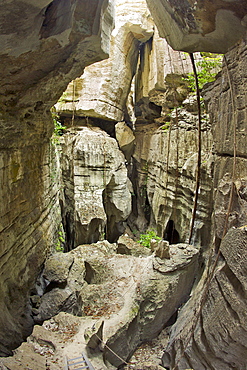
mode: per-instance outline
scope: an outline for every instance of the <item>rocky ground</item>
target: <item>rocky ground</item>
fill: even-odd
[[[36,306],[33,310],[37,322],[43,325],[35,325],[32,333],[22,345],[14,351],[14,356],[2,359],[2,368],[13,370],[37,370],[42,369],[57,370],[63,368],[65,359],[77,357],[83,352],[87,354],[96,370],[115,369],[121,367],[127,362],[126,370],[135,369],[143,369],[158,370],[160,367],[162,352],[166,345],[167,337],[167,331],[160,333],[162,329],[188,296],[192,285],[197,263],[198,251],[191,246],[185,244],[169,245],[169,258],[162,259],[158,257],[147,248],[143,247],[127,238],[122,237],[118,245],[104,241],[89,245],[80,246],[68,253],[58,253],[50,257],[46,262],[41,280],[47,285],[39,302],[32,297]]]
[[[169,328],[165,328],[160,334],[157,338],[153,340],[143,344],[135,351],[133,355],[129,361],[129,364],[124,367],[125,370],[158,370],[165,369],[161,365],[161,360],[163,353],[165,347],[166,347],[168,340],[168,336]]]

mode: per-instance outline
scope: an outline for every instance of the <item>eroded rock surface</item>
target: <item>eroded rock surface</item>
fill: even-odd
[[[1,230],[0,241],[1,247],[0,290],[1,294],[0,305],[1,312],[0,321],[0,354],[10,353],[8,348],[14,348],[31,332],[33,323],[30,305],[28,299],[29,291],[33,286],[37,276],[46,257],[47,249],[54,250],[57,243],[59,227],[61,220],[60,210],[58,198],[59,164],[54,147],[49,143],[41,146],[32,145],[12,151],[7,149],[1,153],[1,191],[0,195],[1,207]]]
[[[139,47],[141,43],[145,42],[152,37],[154,24],[147,7],[145,0],[131,1],[116,0],[115,5],[115,28],[112,34],[111,41],[110,56],[107,60],[100,62],[88,67],[82,76],[71,83],[63,96],[56,106],[58,111],[62,114],[69,113],[75,109],[77,115],[82,116],[96,117],[116,121],[122,121],[126,112],[126,102],[129,92],[132,80],[136,70],[139,52]]]
[[[172,368],[176,362],[179,370],[190,367],[197,370],[212,368],[219,370],[227,368],[232,369],[245,369],[246,365],[246,285],[246,226],[247,222],[246,213],[246,152],[244,148],[246,143],[246,102],[245,95],[246,77],[245,73],[246,57],[246,42],[243,40],[226,55],[228,67],[224,64],[222,73],[213,85],[207,89],[205,97],[210,110],[210,116],[213,123],[213,131],[215,144],[214,148],[216,157],[214,169],[214,182],[215,192],[214,205],[216,248],[220,248],[220,257],[214,274],[207,291],[207,295],[197,322],[195,320],[195,314],[200,306],[201,295],[205,287],[205,282],[207,275],[207,270],[194,292],[191,300],[184,306],[172,331],[171,340],[164,357],[164,365]],[[192,325],[197,325],[194,334],[190,337]],[[236,161],[233,157],[235,140]],[[230,229],[220,244],[225,231]],[[233,186],[233,191],[231,196],[231,186]],[[229,211],[228,222],[226,217]]]
[[[34,110],[41,109],[43,104],[52,105],[51,101],[55,102],[60,95],[58,90],[62,91],[70,81],[81,73],[86,65],[106,58],[109,50],[108,38],[112,29],[112,4],[108,1],[97,1],[93,3],[88,0],[73,4],[65,0],[61,1],[53,1],[45,0],[41,2],[36,1],[31,3],[27,1],[17,2],[13,8],[13,2],[3,1],[1,5],[1,55],[1,62],[4,67],[1,71],[1,97],[3,106],[8,110],[12,107],[33,107],[29,114]],[[17,21],[22,19],[25,15],[25,21]]]
[[[247,24],[247,6],[245,0],[241,0],[237,2],[232,0],[228,1],[215,0],[214,2],[202,0],[197,1],[195,0],[189,1],[183,0],[179,1],[171,0],[146,0],[153,18],[158,29],[161,37],[164,37],[175,50],[181,50],[190,52],[201,51],[207,51],[219,53],[224,53],[245,35]]]
[[[122,234],[125,228],[122,222],[126,221],[131,211],[131,187],[130,182],[127,176],[127,170],[123,153],[119,150],[118,145],[116,140],[98,128],[82,127],[77,126],[75,129],[71,128],[63,137],[62,152],[62,169],[64,196],[62,209],[65,228],[67,227],[69,248],[77,246],[83,243],[89,243],[104,239],[104,237],[113,242]]]
[[[170,242],[186,241],[188,237],[193,206],[193,200],[196,180],[197,162],[197,142],[198,138],[197,123],[197,114],[192,105],[185,102],[185,108],[178,108],[177,113],[173,110],[171,119],[167,122],[163,117],[163,125],[160,127],[160,122],[147,125],[143,124],[136,125],[136,148],[134,154],[133,184],[136,191],[138,215],[137,219],[133,219],[133,230],[135,227],[145,231],[146,225],[156,227],[160,235]],[[211,217],[210,201],[213,189],[212,180],[213,157],[212,152],[212,137],[206,114],[202,134],[202,171],[200,193],[194,239],[202,245],[208,245],[208,235],[210,231]]]
[[[172,329],[171,338],[163,360],[163,364],[172,368],[177,360],[178,369],[190,368],[197,369],[206,369],[210,368],[220,370],[227,368],[232,369],[244,369],[246,364],[246,342],[247,338],[246,313],[246,278],[245,269],[247,256],[246,252],[247,232],[245,227],[239,229],[231,229],[224,239],[221,245],[222,256],[219,263],[207,294],[207,299],[201,311],[196,329],[192,338],[190,335],[192,326],[195,322],[195,316],[199,306],[202,285],[200,285],[188,303],[183,308],[177,322]],[[190,337],[189,344],[185,350],[185,354],[182,352],[181,341],[187,342]]]
[[[0,36],[1,44],[0,99],[1,103],[0,124],[1,128],[0,155],[1,211],[0,242],[1,246],[0,259],[1,282],[0,287],[1,305],[0,332],[0,354],[9,353],[9,349],[13,349],[30,333],[32,321],[28,296],[47,253],[56,243],[58,229],[61,222],[57,188],[58,180],[56,155],[49,142],[53,129],[53,123],[49,110],[56,101],[71,80],[81,74],[85,66],[108,56],[109,46],[109,35],[112,29],[112,10],[111,3],[107,1],[85,1],[81,2],[59,1],[29,1],[2,1],[0,7]]]
[[[75,357],[86,349],[87,343],[92,349],[92,342],[90,338],[96,331],[102,338],[105,343],[99,343],[103,353],[97,350],[97,341],[91,356],[91,361],[101,361],[101,366],[105,368],[102,361],[110,362],[115,368],[121,365],[122,361],[108,350],[108,346],[122,358],[127,361],[139,344],[156,337],[176,310],[187,298],[190,293],[197,267],[198,250],[188,245],[171,245],[169,265],[165,272],[156,266],[166,266],[166,261],[153,256],[144,256],[121,255],[116,253],[116,245],[103,241],[95,244],[80,246],[68,253],[52,255],[46,262],[43,277],[49,285],[47,290],[41,298],[41,303],[38,309],[40,318],[48,318],[47,313],[50,308],[50,316],[55,315],[55,309],[59,314],[43,324],[43,327],[36,327],[26,343],[17,350],[14,357],[1,360],[4,365],[16,367],[18,363],[25,364],[33,350],[35,352],[32,361],[36,362],[34,369],[39,369],[38,358],[44,354],[51,369],[57,369],[61,359],[65,354],[71,357]],[[68,306],[67,295],[68,290],[77,297],[77,301]],[[58,288],[55,284],[61,281],[59,269],[64,271],[65,285]],[[61,311],[73,312],[77,308],[77,318],[67,313],[59,313]],[[58,262],[63,255],[63,266]],[[62,307],[60,297],[64,298]],[[45,363],[43,357],[40,365]],[[53,298],[49,299],[52,292]],[[168,267],[172,264],[173,268]]]

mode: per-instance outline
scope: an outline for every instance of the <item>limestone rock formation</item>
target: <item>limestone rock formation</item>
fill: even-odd
[[[90,0],[73,4],[65,0],[61,1],[53,1],[45,0],[32,2],[25,0],[17,4],[13,11],[12,3],[4,0],[1,5],[1,63],[6,68],[1,68],[1,103],[5,107],[4,111],[11,110],[11,107],[26,108],[26,112],[21,113],[23,118],[25,114],[32,115],[35,111],[43,109],[43,103],[50,107],[58,98],[71,80],[81,74],[85,66],[107,57],[109,50],[109,38],[112,28],[112,3],[108,1],[96,1],[92,4]],[[25,14],[25,22],[20,21],[16,22],[18,19],[22,19]],[[16,132],[11,130],[12,135]]]
[[[83,243],[89,243],[104,239],[104,237],[113,242],[122,234],[125,228],[122,222],[126,221],[131,211],[131,187],[130,182],[127,176],[127,170],[123,153],[119,149],[116,140],[108,135],[102,130],[98,128],[81,127],[77,126],[75,129],[71,128],[63,137],[61,165],[62,166],[63,188],[64,196],[62,200],[62,204],[64,224],[67,231],[67,236],[70,249]]]
[[[214,178],[215,195],[214,200],[214,230],[216,242],[212,247],[220,250],[219,260],[207,291],[206,299],[203,305],[198,304],[202,299],[201,295],[205,288],[205,281],[209,274],[207,269],[199,284],[194,291],[192,298],[182,309],[173,328],[170,342],[164,356],[164,365],[173,367],[177,361],[178,369],[189,367],[198,370],[211,368],[219,370],[227,368],[232,369],[244,369],[246,365],[246,317],[246,277],[244,272],[246,268],[246,226],[247,222],[246,211],[246,182],[247,176],[246,167],[246,122],[245,118],[247,108],[245,96],[246,76],[245,71],[247,50],[246,45],[246,40],[243,40],[226,55],[227,67],[225,63],[222,72],[214,84],[206,90],[205,97],[213,125],[215,157]],[[201,310],[198,314],[198,321],[195,321],[196,313],[201,305]],[[192,324],[195,328],[192,338],[191,333]],[[193,318],[190,314],[194,307]],[[228,233],[224,237],[224,233],[229,229]],[[236,156],[234,160],[234,151]]]
[[[245,35],[247,26],[247,6],[245,0],[236,1],[232,0],[228,1],[215,0],[214,2],[201,0],[197,1],[196,0],[188,1],[182,0],[178,2],[173,0],[146,0],[153,18],[158,29],[161,37],[164,37],[175,50],[181,50],[190,52],[201,51],[207,51],[219,53],[224,53]]]
[[[186,241],[188,239],[192,212],[197,166],[197,111],[190,112],[186,109],[180,108],[173,112],[170,122],[163,121],[163,125],[155,123],[151,124],[138,124],[135,131],[136,139],[136,148],[134,154],[133,184],[136,196],[138,218],[131,217],[132,229],[146,230],[147,225],[157,228],[159,235],[163,237],[170,242]],[[208,235],[210,231],[212,208],[209,207],[213,189],[212,180],[212,165],[213,161],[212,148],[212,134],[205,114],[202,135],[202,173],[197,218],[194,237],[194,241],[201,245],[208,246]]]
[[[152,251],[148,248],[141,245],[137,242],[136,242],[131,238],[126,235],[121,235],[117,242],[117,248],[116,252],[120,254],[132,255],[137,257],[140,256],[148,256],[152,254]]]
[[[49,110],[63,92],[70,81],[81,74],[85,66],[108,56],[109,46],[109,35],[112,29],[112,4],[108,0],[71,2],[66,0],[19,1],[11,2],[3,0],[0,6],[0,34],[1,44],[0,99],[1,103],[0,122],[1,130],[0,151],[0,181],[1,185],[0,198],[1,203],[0,216],[1,220],[0,233],[0,294],[1,298],[0,303],[1,314],[0,321],[0,354],[5,354],[15,347],[30,333],[32,324],[31,309],[28,298],[31,289],[49,250],[53,248],[56,241],[61,220],[58,198],[58,164],[54,150],[49,141],[54,127]]]
[[[63,96],[56,106],[58,111],[62,114],[68,113],[74,110],[77,115],[84,116],[95,117],[117,121],[122,121],[124,117],[126,108],[126,102],[129,92],[132,80],[136,70],[140,44],[146,41],[152,37],[154,24],[147,8],[146,0],[131,1],[116,0],[115,5],[115,28],[112,34],[111,43],[110,56],[107,60],[96,63],[92,66],[87,67],[83,75],[71,83]]]
[[[128,127],[124,122],[120,122],[115,125],[115,129],[116,139],[122,152],[123,152],[125,156],[127,161],[130,162],[132,156],[134,151],[135,145],[135,136],[133,132],[130,127]]]
[[[133,161],[128,159],[133,148],[125,150],[134,187],[133,211],[128,221],[132,229],[146,230],[147,225],[154,226],[162,237],[173,244],[187,239],[192,210],[196,173],[197,145],[197,119],[193,102],[184,101],[188,90],[181,78],[188,61],[183,54],[174,52],[158,36],[144,0],[132,1],[116,0],[117,26],[109,43],[113,20],[113,1],[25,0],[20,1],[2,0],[0,7],[1,70],[0,75],[1,128],[0,155],[0,298],[0,355],[7,355],[30,334],[34,317],[40,322],[62,310],[84,316],[77,321],[71,314],[69,319],[73,324],[69,331],[63,315],[50,320],[45,331],[35,328],[33,337],[18,350],[15,357],[3,360],[2,368],[19,369],[20,361],[32,367],[62,368],[56,356],[74,352],[75,344],[84,345],[85,328],[103,316],[107,323],[101,333],[109,346],[126,360],[141,341],[154,337],[189,294],[194,278],[198,253],[194,248],[183,244],[169,247],[169,257],[162,260],[155,256],[140,257],[140,250],[126,240],[111,248],[106,241],[99,247],[82,247],[63,258],[55,256],[48,260],[38,288],[33,285],[48,255],[60,242],[61,220],[66,228],[68,249],[82,242],[106,238],[116,241],[130,212],[130,194],[124,156],[118,149],[116,140],[97,129],[85,127],[69,130],[64,138],[63,161],[63,183],[60,182],[59,158],[50,141],[53,128],[52,118],[49,111],[69,82],[82,74],[84,67],[96,62],[82,77],[71,84],[59,109],[74,120],[76,114],[100,118],[100,124],[107,126],[106,122],[133,121],[133,108],[126,107],[130,102],[135,104],[136,124],[136,147]],[[206,90],[205,100],[210,112],[210,123],[204,118],[202,130],[203,151],[200,193],[192,242],[202,246],[201,265],[207,267],[199,272],[191,299],[180,311],[178,319],[173,328],[164,359],[165,366],[173,366],[179,359],[178,370],[190,367],[195,370],[235,368],[244,369],[246,364],[246,248],[247,175],[246,170],[246,24],[247,6],[245,0],[186,1],[166,0],[146,0],[161,35],[176,49],[192,52],[199,51],[224,52],[243,38],[226,56],[227,63],[217,81]],[[219,260],[191,342],[188,341],[204,287],[209,265],[208,246],[213,240],[212,257],[219,248]],[[122,364],[104,347],[104,358],[115,366]],[[56,338],[46,342],[47,330],[60,332]],[[64,351],[59,343],[61,336],[68,345]],[[93,136],[93,154],[88,143]],[[112,287],[112,281],[117,275],[118,283]],[[111,56],[106,62],[99,62],[108,56],[110,50]],[[126,302],[126,288],[130,296]],[[136,72],[135,87],[132,80]]]
[[[169,263],[153,256],[141,256],[121,255],[116,253],[116,246],[106,241],[102,241],[95,244],[79,246],[67,254],[55,254],[48,259],[43,273],[43,279],[48,280],[49,284],[41,299],[39,313],[44,320],[50,308],[50,316],[61,311],[71,312],[78,308],[78,318],[71,315],[61,313],[44,323],[42,327],[35,327],[32,334],[25,343],[16,351],[16,355],[12,358],[3,359],[2,364],[15,367],[19,360],[23,365],[30,355],[32,346],[35,353],[32,361],[37,362],[40,355],[45,354],[52,369],[57,369],[60,357],[70,353],[70,357],[75,357],[89,346],[94,348],[92,362],[99,360],[109,362],[116,368],[123,362],[109,351],[109,347],[126,361],[139,344],[155,337],[161,330],[169,319],[189,295],[197,268],[198,250],[188,245],[182,247],[178,245],[170,245],[171,259]],[[66,278],[65,284],[58,287],[55,283],[61,281],[58,271],[60,256],[64,257],[62,269]],[[95,347],[90,339],[97,331],[105,343],[99,343],[103,352],[97,351],[97,341]],[[68,301],[66,297],[69,290],[77,297],[77,302]],[[61,297],[63,297],[64,306],[61,305]],[[71,356],[71,349],[73,349],[75,356]]]
[[[33,323],[30,305],[28,299],[29,292],[32,288],[46,256],[47,250],[54,250],[57,243],[59,227],[61,220],[60,210],[58,198],[59,168],[58,158],[51,143],[44,145],[31,145],[11,151],[7,149],[1,153],[1,190],[0,194],[1,208],[1,232],[0,241],[1,249],[0,270],[1,292],[0,307],[1,311],[0,324],[0,354],[10,353],[7,348],[15,348],[31,332]],[[46,185],[44,189],[42,184]]]
[[[235,368],[240,369],[244,369],[246,365],[246,342],[247,338],[246,313],[246,278],[245,269],[247,256],[246,252],[247,234],[246,228],[240,228],[230,230],[222,242],[221,247],[222,257],[211,282],[209,290],[207,294],[207,299],[202,308],[196,328],[191,338],[191,329],[195,322],[196,314],[200,306],[200,291],[203,289],[201,283],[193,295],[191,300],[184,306],[172,331],[169,345],[163,358],[163,364],[172,368],[177,360],[178,369],[192,368],[196,370],[212,368],[216,370],[231,369]],[[180,342],[187,343],[189,338],[189,344],[185,349],[185,356]]]
[[[181,104],[188,94],[188,90],[185,83],[182,83],[182,77],[192,72],[191,62],[188,54],[183,52],[176,51],[171,48],[165,39],[159,38],[157,28],[155,27],[153,37],[140,47],[140,57],[135,78],[135,114],[137,123],[142,122],[151,123],[155,119],[160,117],[164,110],[169,114],[169,108],[173,108]],[[195,53],[195,59],[200,59],[199,53]]]

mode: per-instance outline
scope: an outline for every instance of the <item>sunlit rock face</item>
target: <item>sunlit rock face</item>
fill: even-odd
[[[165,122],[165,114],[168,113],[177,106],[181,105],[182,101],[188,96],[188,88],[181,78],[188,75],[188,73],[192,73],[192,65],[188,53],[173,50],[169,45],[165,39],[159,37],[157,29],[155,26],[153,38],[142,44],[140,48],[140,56],[134,81],[135,123],[142,123]],[[199,53],[195,53],[194,57],[197,62],[201,57]]]
[[[55,152],[49,141],[53,128],[53,124],[49,110],[66,87],[69,81],[81,74],[86,65],[107,57],[109,49],[109,35],[112,29],[112,7],[109,1],[87,1],[71,2],[66,0],[60,1],[3,1],[0,6],[0,37],[1,45],[0,98],[1,103],[0,122],[1,131],[0,150],[0,181],[1,185],[0,232],[0,307],[1,311],[0,324],[0,354],[7,354],[9,349],[16,347],[31,331],[32,319],[28,296],[47,253],[56,245],[58,238],[58,231],[61,220],[58,198],[58,172],[59,167]]]
[[[246,38],[226,54],[227,68],[225,62],[221,74],[213,85],[206,90],[205,98],[210,114],[210,119],[213,125],[214,149],[215,154],[214,177],[214,195],[213,200],[216,247],[218,247],[221,240],[220,251],[220,257],[215,272],[208,289],[206,299],[203,305],[198,304],[201,299],[201,294],[205,286],[206,272],[190,300],[183,308],[173,329],[170,342],[163,359],[164,366],[173,366],[178,361],[178,369],[191,368],[198,370],[211,368],[219,370],[227,368],[232,369],[244,369],[246,365],[246,313],[246,274],[247,254],[246,249],[247,199],[246,195],[247,183],[246,148],[246,114],[247,110],[246,93],[246,60],[247,53]],[[188,342],[188,336],[191,331],[192,326],[196,325],[194,334]],[[201,306],[196,324],[195,313]],[[236,160],[234,160],[234,150],[236,154]],[[224,238],[224,232],[229,230]],[[229,219],[225,218],[229,212]]]
[[[147,8],[146,0],[131,1],[116,0],[115,5],[115,28],[112,34],[110,52],[110,58],[86,68],[83,75],[71,83],[63,96],[57,106],[57,110],[63,114],[69,113],[74,110],[77,115],[94,117],[117,121],[122,121],[126,113],[126,103],[133,77],[136,71],[140,44],[147,41],[153,34],[154,23]]]
[[[164,37],[175,50],[181,50],[190,52],[201,51],[207,51],[219,53],[224,53],[240,39],[246,34],[247,19],[247,5],[245,0],[236,1],[232,0],[227,1],[221,0],[217,0],[213,1],[207,0],[192,1],[184,0],[179,1],[175,0],[147,0],[147,3],[158,30],[161,37]]]
[[[61,163],[63,182],[63,205],[62,209],[64,222],[67,233],[69,248],[74,247],[83,243],[91,243],[106,238],[114,243],[124,230],[123,222],[126,221],[131,211],[131,203],[130,182],[127,176],[127,170],[123,153],[119,150],[118,145],[116,140],[98,128],[78,127],[75,129],[71,129],[63,136],[62,155]]]

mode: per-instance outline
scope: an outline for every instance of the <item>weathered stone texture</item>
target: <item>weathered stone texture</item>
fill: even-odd
[[[239,229],[231,229],[222,242],[221,249],[222,255],[214,276],[211,282],[206,301],[199,316],[198,324],[188,346],[180,359],[181,352],[183,347],[182,343],[186,343],[191,334],[191,327],[194,323],[196,313],[199,308],[201,284],[193,295],[191,300],[183,308],[176,324],[172,330],[170,342],[163,360],[163,365],[173,367],[176,360],[180,360],[178,364],[178,369],[192,368],[196,370],[212,369],[216,370],[233,369],[239,369],[244,370],[246,365],[246,348],[247,336],[246,313],[246,289],[247,285],[245,268],[247,261],[246,247],[247,239],[247,232],[245,227]],[[171,357],[169,360],[168,351]]]
[[[197,116],[194,111],[193,115],[184,109],[178,108],[178,127],[174,118],[167,124],[160,126],[156,124],[142,125],[136,125],[136,147],[134,155],[134,174],[133,179],[137,197],[138,219],[134,222],[141,230],[146,228],[147,224],[156,228],[161,236],[165,238],[172,236],[167,228],[169,220],[175,229],[176,237],[173,241],[185,241],[189,236],[190,223],[192,215],[194,193],[195,189],[197,165]],[[202,136],[202,172],[198,207],[194,239],[198,243],[204,246],[208,244],[208,238],[210,230],[211,209],[212,185],[212,169],[213,157],[211,151],[212,139],[209,127],[205,121]]]
[[[1,255],[0,282],[1,295],[0,340],[1,344],[0,349],[1,354],[7,350],[3,347],[13,348],[19,344],[30,332],[33,322],[31,315],[31,310],[28,300],[29,291],[33,286],[35,280],[48,251],[55,247],[58,237],[57,232],[58,226],[61,222],[60,209],[57,196],[58,188],[58,163],[54,147],[49,143],[41,146],[29,146],[11,151],[7,149],[1,153],[1,172],[2,186],[0,195],[1,209],[1,224],[0,235]]]
[[[53,129],[53,124],[49,110],[56,101],[71,80],[81,74],[85,66],[108,56],[109,46],[109,38],[112,28],[112,4],[108,0],[71,2],[66,0],[60,1],[4,1],[0,4],[0,34],[1,46],[0,99],[1,103],[0,122],[1,133],[0,148],[1,186],[0,193],[1,201],[0,268],[1,280],[0,287],[1,307],[0,330],[1,354],[17,346],[30,332],[32,321],[28,299],[28,295],[47,253],[56,243],[58,227],[61,220],[59,216],[57,163],[49,142]]]
[[[224,53],[246,34],[247,9],[246,0],[241,0],[236,2],[232,0],[228,1],[217,0],[213,1],[203,0],[198,1],[194,0],[189,1],[185,0],[146,0],[153,18],[158,29],[161,37],[164,37],[175,50],[181,50],[190,52],[201,51],[207,51],[219,53]]]
[[[229,222],[227,229],[232,226],[241,226],[247,223],[246,212],[247,205],[246,201],[247,171],[247,161],[246,148],[247,138],[246,123],[247,111],[246,88],[247,77],[246,72],[246,67],[247,49],[245,43],[244,39],[230,52],[226,54],[227,68],[224,62],[221,76],[216,81],[212,89],[209,88],[205,93],[205,98],[208,103],[208,109],[210,113],[210,118],[213,124],[214,148],[217,157],[215,165],[214,177],[215,197],[216,237],[221,238],[225,225],[225,215],[228,207],[231,185],[233,180],[234,186],[232,205],[230,212]],[[236,161],[233,160],[234,152],[234,145],[236,152]]]
[[[136,102],[138,102],[141,98],[150,96],[153,90],[163,91],[167,91],[167,84],[173,82],[174,88],[177,81],[176,76],[192,72],[192,68],[190,59],[187,53],[176,51],[171,48],[165,39],[159,37],[157,29],[155,26],[153,38],[141,46],[140,53],[140,59],[138,69],[138,73],[136,77]]]
[[[21,357],[21,365],[27,361],[33,348],[34,353],[32,363],[37,361],[46,347],[51,348],[47,362],[53,370],[57,369],[58,356],[62,357],[66,354],[77,354],[89,348],[94,347],[94,355],[90,360],[94,363],[99,360],[97,368],[104,369],[103,359],[110,362],[115,368],[124,363],[109,351],[109,347],[126,361],[139,344],[155,337],[189,294],[197,268],[198,250],[188,245],[170,245],[171,257],[169,261],[150,256],[142,255],[139,245],[139,256],[116,254],[116,245],[103,241],[89,245],[82,245],[67,253],[63,254],[63,268],[66,279],[63,286],[54,284],[59,280],[57,273],[61,257],[56,254],[50,257],[47,261],[44,272],[45,284],[50,283],[41,299],[41,303],[38,309],[38,318],[47,318],[61,311],[77,313],[80,317],[76,318],[64,313],[60,313],[40,327],[35,326],[33,333],[28,339],[28,343],[18,348],[14,357],[3,359],[1,363],[14,368]],[[93,345],[92,338],[97,331],[104,343],[98,340]],[[36,342],[41,345],[37,349]],[[97,348],[100,343],[101,351]]]
[[[109,36],[111,32],[112,22],[111,13],[112,5],[108,6],[109,1],[93,1],[88,0],[71,4],[68,0],[58,1],[56,0],[52,2],[46,1],[39,4],[26,1],[19,1],[13,6],[13,2],[3,1],[0,8],[1,14],[1,61],[2,65],[1,72],[1,103],[5,105],[5,109],[11,109],[11,106],[40,108],[44,104],[50,106],[55,103],[58,98],[71,80],[81,74],[85,66],[107,57]]]
[[[127,126],[125,122],[120,122],[115,125],[115,129],[116,139],[122,152],[123,152],[125,156],[127,161],[130,162],[132,156],[134,151],[135,145],[135,137],[134,133],[131,128]]]
[[[64,95],[58,103],[57,110],[63,114],[69,113],[75,109],[77,115],[102,118],[117,121],[123,120],[126,108],[126,102],[129,92],[132,80],[136,70],[140,43],[146,41],[152,36],[154,24],[147,8],[145,0],[139,0],[134,2],[130,0],[126,1],[116,0],[115,8],[115,28],[112,34],[111,42],[110,55],[109,59],[95,64],[86,68],[84,74],[69,85]]]
[[[177,368],[182,369],[189,367],[198,370],[211,368],[216,370],[231,369],[245,369],[247,360],[246,353],[247,334],[246,319],[246,267],[247,263],[246,246],[247,242],[246,231],[247,218],[246,213],[246,181],[247,177],[246,166],[246,119],[246,98],[246,42],[244,39],[226,55],[231,83],[229,83],[228,72],[225,63],[221,74],[213,85],[206,92],[206,100],[208,105],[213,126],[216,159],[214,169],[214,219],[216,240],[221,253],[214,275],[208,289],[206,299],[199,317],[194,335],[187,345]],[[181,352],[188,340],[190,334],[191,326],[195,324],[195,309],[198,310],[201,294],[205,286],[206,273],[193,293],[192,298],[182,310],[173,329],[170,342],[164,357],[164,364],[171,367],[181,356]],[[234,127],[236,123],[236,169],[234,177],[234,160],[233,156],[234,134]],[[229,206],[232,183],[234,187],[231,206]],[[224,235],[225,230],[229,230],[219,246],[219,242]],[[232,105],[231,88],[233,92],[233,102],[235,110]],[[229,210],[229,216],[228,223],[225,222]]]
[[[98,128],[78,127],[74,129],[72,128],[63,136],[62,153],[62,167],[64,194],[63,208],[63,214],[64,222],[67,228],[69,240],[69,248],[74,247],[80,244],[94,242],[101,240],[104,236],[111,241],[116,241],[119,236],[124,230],[123,222],[125,222],[131,211],[131,199],[130,186],[125,163],[125,158],[123,154],[119,149],[116,140]]]

